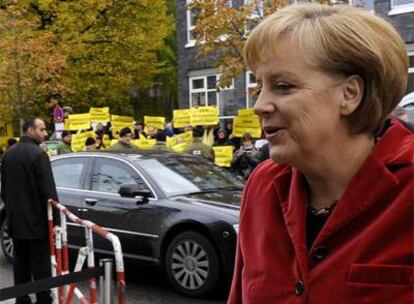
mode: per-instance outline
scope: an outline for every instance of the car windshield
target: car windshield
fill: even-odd
[[[226,170],[202,160],[192,157],[178,156],[180,157],[164,157],[148,159],[142,159],[136,160],[137,164],[153,179],[167,196],[213,191],[225,189],[229,190],[234,189],[238,190],[243,188],[243,183]]]

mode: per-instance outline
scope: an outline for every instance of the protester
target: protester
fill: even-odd
[[[147,138],[150,139],[155,139],[160,142],[165,142],[166,140],[166,135],[164,131],[160,130],[158,130],[158,128],[154,126],[148,126],[147,129]]]
[[[171,137],[175,136],[175,134],[172,122],[169,122],[165,124],[165,134],[167,137]]]
[[[96,140],[92,137],[88,137],[85,142],[85,148],[84,146],[83,151],[95,151],[96,149]]]
[[[214,152],[210,146],[205,144],[202,142],[204,130],[202,126],[198,126],[194,128],[193,129],[193,140],[191,144],[187,146],[184,152],[194,155],[203,157],[210,160],[214,160]]]
[[[242,136],[242,144],[240,148],[234,153],[234,157],[231,166],[231,171],[233,172],[244,180],[247,180],[250,175],[258,163],[257,159],[255,157],[258,152],[254,145],[254,142],[251,134],[247,133]]]
[[[217,136],[215,141],[214,146],[227,146],[231,145],[231,142],[229,142],[227,134],[225,129],[219,129],[217,132]]]
[[[23,123],[23,135],[19,142],[6,151],[1,166],[1,195],[6,207],[6,219],[10,235],[14,244],[14,284],[17,285],[31,282],[32,278],[36,280],[47,278],[51,276],[51,270],[48,235],[47,204],[48,199],[57,200],[57,194],[49,158],[39,146],[44,141],[46,134],[45,123],[39,118],[30,118]],[[49,290],[36,293],[37,303],[42,304],[53,303]],[[17,297],[16,304],[32,303],[29,295]]]
[[[133,135],[131,129],[127,127],[124,128],[119,131],[119,138],[118,142],[111,146],[109,150],[123,151],[138,150],[139,148],[131,142],[132,140]]]
[[[146,137],[146,133],[144,131],[144,124],[142,122],[137,121],[134,125],[134,139],[145,139]]]
[[[106,149],[103,139],[104,138],[96,137],[95,142],[96,140],[95,146],[95,150],[102,150]]]
[[[72,152],[71,145],[71,135],[70,131],[63,130],[61,135],[61,139],[58,144],[57,151],[58,154],[65,154],[70,153]]]
[[[331,6],[316,4],[300,4],[286,7],[269,16],[250,33],[245,46],[245,59],[249,69],[255,74],[259,87],[258,98],[254,110],[260,117],[269,143],[271,160],[264,162],[253,172],[244,190],[240,214],[235,271],[228,303],[334,303],[338,304],[361,303],[412,303],[414,296],[413,282],[414,180],[414,134],[396,119],[387,117],[405,94],[407,83],[408,60],[405,45],[395,29],[384,19],[362,9],[346,5]]]
[[[9,138],[7,141],[7,149],[8,149],[18,142],[15,138]]]
[[[103,138],[103,137],[105,134],[105,126],[101,123],[97,123],[95,132],[96,136],[96,137]]]

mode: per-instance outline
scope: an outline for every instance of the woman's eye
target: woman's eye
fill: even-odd
[[[286,83],[279,82],[275,84],[275,89],[279,91],[285,92],[290,90],[294,87],[293,86],[287,83]]]

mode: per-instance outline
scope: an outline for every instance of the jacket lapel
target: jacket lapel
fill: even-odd
[[[305,238],[306,240],[306,203],[308,199],[308,195],[306,187],[306,181],[302,174],[293,167],[292,170],[288,173],[275,179],[274,182],[279,198],[279,202],[281,202],[281,206],[286,227],[294,246],[297,258],[300,262],[301,268],[303,272],[307,272],[307,264],[306,260],[307,252]]]

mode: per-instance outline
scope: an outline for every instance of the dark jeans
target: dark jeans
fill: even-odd
[[[15,285],[27,283],[35,280],[51,277],[51,269],[49,245],[48,239],[28,240],[13,239],[14,245],[14,281]],[[36,293],[37,304],[52,304],[52,299],[49,290]],[[32,303],[29,296],[25,295],[16,299],[16,304],[28,304]]]

